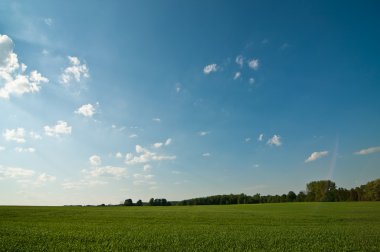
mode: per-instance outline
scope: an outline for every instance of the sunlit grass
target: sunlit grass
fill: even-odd
[[[298,203],[214,206],[130,207],[0,207],[0,251],[75,251],[82,250],[91,251],[150,250],[173,251],[224,251],[228,250],[241,251],[261,250],[270,251],[380,251],[380,202],[346,202],[344,203]]]

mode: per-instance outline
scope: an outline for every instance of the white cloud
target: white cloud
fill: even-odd
[[[239,67],[243,67],[244,61],[244,59],[242,55],[238,55],[235,60],[235,62],[239,65],[241,66]]]
[[[256,70],[259,68],[259,60],[257,59],[252,59],[248,61],[248,65],[251,69]]]
[[[65,68],[63,72],[60,76],[60,82],[64,85],[68,86],[72,80],[73,81],[79,82],[83,79],[89,78],[89,73],[88,68],[86,64],[81,64],[80,60],[76,57],[74,57],[68,56],[68,57],[70,64],[67,68]]]
[[[126,154],[125,163],[131,165],[142,163],[148,163],[152,161],[159,161],[172,160],[176,159],[176,156],[159,155],[159,154],[150,151],[146,149],[139,145],[136,145],[135,150],[138,155],[134,155],[131,153]]]
[[[258,141],[263,141],[264,134],[260,134],[258,138]]]
[[[84,179],[77,181],[64,181],[66,182],[62,183],[62,187],[65,189],[80,189],[86,187],[90,187],[107,184],[108,183],[104,181],[91,179],[87,178],[88,179]]]
[[[318,159],[328,155],[328,151],[322,151],[318,152],[313,152],[305,161],[305,163],[314,161]]]
[[[233,79],[235,80],[239,78],[241,75],[241,73],[240,72],[236,72]]]
[[[128,137],[131,138],[137,138],[139,136],[136,134],[132,134]]]
[[[30,148],[32,147],[26,148],[16,147],[14,150],[20,153],[34,153],[36,151],[35,148]]]
[[[200,136],[205,136],[209,134],[211,132],[206,131],[202,131],[197,134]]]
[[[2,146],[0,146],[0,151],[4,151],[6,148]]]
[[[14,142],[22,143],[26,142],[25,137],[25,132],[24,128],[19,128],[15,129],[6,129],[4,133],[3,132],[3,137],[4,137],[6,141],[16,141]]]
[[[115,179],[119,179],[123,177],[126,177],[127,173],[127,169],[122,167],[106,166],[104,167],[97,167],[89,171],[83,171],[87,174],[92,177],[110,177]]]
[[[165,141],[164,145],[167,146],[171,144],[172,140],[173,139],[169,138]]]
[[[57,179],[55,178],[57,177],[49,175],[45,173],[40,174],[37,178],[36,183],[38,184],[42,184],[48,182],[53,182]]]
[[[122,158],[122,153],[121,152],[117,152],[115,155],[116,158]]]
[[[52,18],[45,18],[44,21],[45,24],[49,26],[52,26],[53,25],[53,21]]]
[[[153,118],[152,120],[159,123],[160,121],[161,123],[161,119],[159,118]]]
[[[255,79],[254,78],[250,78],[249,80],[249,84],[251,84],[251,85],[255,83]]]
[[[32,170],[15,167],[4,167],[0,166],[0,179],[22,179],[34,177],[35,171]]]
[[[154,142],[153,147],[158,149],[159,148],[163,146],[163,143],[157,142],[159,143],[155,143]]]
[[[210,157],[211,155],[211,154],[207,152],[208,153],[203,153],[202,156],[205,157]]]
[[[49,126],[44,126],[44,130],[46,135],[48,136],[57,137],[61,135],[67,134],[71,134],[72,130],[72,126],[68,126],[67,122],[63,121],[58,121],[57,124],[51,127]]]
[[[251,138],[247,137],[249,138],[245,138],[245,142],[250,142],[251,140]]]
[[[83,105],[74,112],[74,113],[84,115],[82,116],[88,117],[92,117],[96,112],[96,111],[95,107],[91,104],[87,104]]]
[[[372,154],[378,152],[380,152],[380,146],[376,146],[378,147],[372,147],[365,149],[360,150],[354,153],[357,155],[365,155]]]
[[[94,155],[90,157],[89,160],[90,164],[94,166],[100,166],[102,162],[100,157],[96,155]]]
[[[277,135],[273,135],[273,137],[268,140],[267,143],[269,145],[281,146],[282,144],[281,140],[281,136]]]
[[[31,138],[37,140],[42,139],[41,135],[35,132],[31,131],[29,134]]]
[[[203,70],[204,74],[210,74],[210,73],[218,71],[219,67],[218,68],[217,64],[212,64],[205,66]]]
[[[143,167],[144,172],[150,172],[152,170],[152,166],[148,164],[145,164]]]
[[[0,86],[0,98],[8,99],[12,95],[21,96],[25,93],[32,93],[39,92],[41,88],[41,84],[49,82],[49,80],[36,71],[32,71],[29,75],[25,73],[27,67],[24,63],[19,63],[17,54],[13,52],[14,45],[12,40],[6,35],[0,35],[0,83],[2,83]]]

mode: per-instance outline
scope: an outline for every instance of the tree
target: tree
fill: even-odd
[[[308,200],[313,201],[334,201],[334,196],[336,188],[336,187],[335,183],[329,180],[322,180],[318,181],[313,181],[307,184],[307,190]]]
[[[136,202],[136,206],[143,206],[142,200],[140,199]]]
[[[294,202],[296,200],[297,196],[293,191],[289,191],[287,197],[288,202]]]
[[[297,196],[297,201],[300,202],[305,202],[306,201],[306,197],[307,197],[305,193],[302,191],[301,190]]]
[[[149,202],[150,207],[151,206],[154,206],[154,202],[155,202],[154,198],[151,198]]]
[[[133,206],[133,202],[132,199],[126,199],[124,202],[124,206]]]

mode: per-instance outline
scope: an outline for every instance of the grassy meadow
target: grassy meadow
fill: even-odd
[[[0,207],[0,251],[380,251],[380,202],[352,202],[334,203],[292,203],[210,206],[134,207],[30,207],[4,206]]]

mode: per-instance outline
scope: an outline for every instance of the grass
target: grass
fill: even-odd
[[[0,207],[0,251],[380,251],[380,202],[346,202],[344,203],[295,203],[271,204],[215,206],[132,207],[18,207],[8,206]]]

